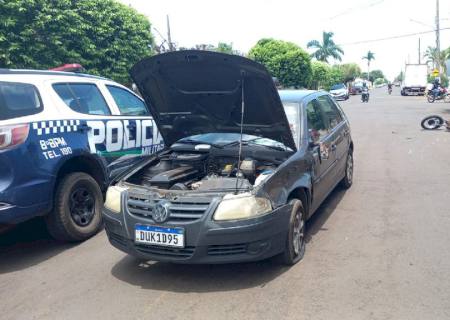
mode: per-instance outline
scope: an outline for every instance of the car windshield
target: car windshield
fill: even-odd
[[[335,84],[337,85],[333,85],[331,88],[331,90],[335,90],[344,89],[345,87],[345,85],[343,84]]]

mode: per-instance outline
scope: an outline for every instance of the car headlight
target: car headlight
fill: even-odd
[[[233,195],[235,194],[228,194],[224,196],[221,202],[218,206],[214,214],[214,220],[222,221],[225,220],[235,220],[252,218],[263,215],[273,210],[270,200],[260,197],[256,197],[248,194]]]
[[[121,211],[121,203],[122,193],[127,189],[122,187],[116,186],[110,186],[107,191],[106,195],[106,199],[104,205],[106,208],[113,212],[118,213]]]

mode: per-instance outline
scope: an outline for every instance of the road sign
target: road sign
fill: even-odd
[[[434,69],[432,72],[432,76],[436,77],[439,76],[439,70],[438,69]]]

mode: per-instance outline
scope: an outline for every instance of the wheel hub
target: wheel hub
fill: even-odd
[[[83,227],[89,225],[92,220],[94,216],[95,210],[95,198],[93,194],[86,188],[82,187],[78,187],[73,189],[70,195],[69,206],[71,216],[74,222],[78,225]]]

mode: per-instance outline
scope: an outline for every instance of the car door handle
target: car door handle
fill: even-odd
[[[336,144],[332,144],[331,147],[331,151],[335,151],[337,149],[337,145]]]

